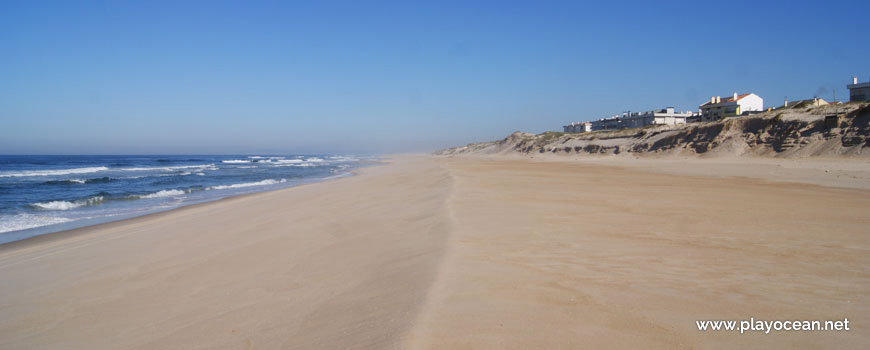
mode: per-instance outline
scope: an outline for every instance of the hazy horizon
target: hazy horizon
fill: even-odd
[[[577,4],[572,2],[468,4],[463,2],[428,5],[381,2],[377,3],[289,4],[265,2],[155,2],[128,4],[110,1],[73,3],[48,1],[0,4],[0,77],[0,154],[372,154],[418,152],[500,138],[514,131],[540,132],[560,129],[560,125],[619,113],[671,107],[692,111],[712,95],[753,92],[764,98],[766,107],[780,106],[787,95],[790,100],[818,97],[848,99],[847,85],[856,74],[862,82],[870,80],[865,18],[870,6],[866,1],[792,5],[730,1],[735,12],[694,2]]]

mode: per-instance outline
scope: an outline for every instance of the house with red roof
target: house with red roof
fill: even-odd
[[[764,110],[763,105],[763,99],[759,96],[753,93],[739,94],[735,92],[731,97],[722,98],[718,96],[711,97],[711,100],[699,106],[701,113],[701,121],[715,121],[726,117],[743,115],[752,112],[760,112]]]

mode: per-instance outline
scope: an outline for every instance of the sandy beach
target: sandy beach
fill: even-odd
[[[863,348],[870,346],[870,239],[870,193],[866,167],[837,164],[835,174],[809,161],[774,172],[751,162],[710,164],[694,160],[647,161],[638,166],[616,162],[542,161],[498,158],[397,156],[384,165],[362,169],[357,176],[186,207],[153,215],[44,236],[0,246],[0,348],[148,349],[159,348],[415,349],[474,348]],[[695,320],[738,320],[751,318],[770,320],[851,320],[851,332],[698,332]]]

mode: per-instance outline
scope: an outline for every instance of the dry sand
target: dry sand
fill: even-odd
[[[432,281],[446,243],[445,199],[450,189],[450,177],[432,161],[410,159],[395,167],[366,168],[365,175],[200,205],[77,232],[56,234],[57,238],[11,245],[0,253],[0,348],[155,349],[207,348],[261,349],[282,348],[385,348],[398,346],[414,319]]]
[[[870,192],[858,189],[829,188],[799,183],[776,183],[761,179],[685,176],[647,172],[643,169],[568,162],[532,162],[520,160],[455,159],[442,161],[454,177],[454,186],[449,205],[456,227],[446,259],[420,322],[413,331],[410,344],[431,348],[747,348],[861,348],[870,345],[870,318],[870,253],[870,214]],[[698,332],[694,320],[745,319],[751,317],[768,320],[850,319],[854,326],[851,332],[756,334]],[[685,168],[704,167],[704,163],[686,161]]]
[[[746,347],[867,348],[870,344],[870,238],[870,192],[849,179],[843,187],[824,187],[808,183],[828,184],[813,166],[791,166],[787,183],[748,177],[704,176],[703,164],[628,167],[596,163],[460,158],[400,157],[385,166],[365,169],[360,176],[189,207],[160,214],[0,246],[0,347],[5,348],[523,348],[693,348]],[[703,319],[850,319],[851,332],[781,332],[771,335],[697,331],[694,320]],[[736,175],[764,177],[766,172],[740,171],[738,164],[727,167]]]

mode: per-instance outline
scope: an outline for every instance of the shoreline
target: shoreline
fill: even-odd
[[[299,184],[286,187],[261,191],[231,195],[224,197],[163,209],[154,209],[147,211],[143,214],[133,214],[130,216],[115,220],[111,220],[89,224],[83,226],[38,234],[18,240],[0,243],[0,252],[9,249],[16,249],[12,246],[18,243],[30,242],[32,240],[37,244],[39,239],[50,239],[46,236],[60,235],[61,236],[71,236],[90,231],[93,229],[110,228],[114,224],[152,217],[159,217],[160,214],[164,214],[175,211],[224,201],[249,196],[272,192],[282,191],[314,184],[334,181],[349,177],[356,176],[367,166],[354,169],[348,173],[336,175]],[[0,234],[25,232],[31,230],[39,230],[51,225],[47,225],[16,231],[1,232]],[[371,166],[377,166],[382,165],[382,162],[371,162]],[[58,224],[59,225],[75,224],[75,221]]]
[[[450,189],[450,178],[430,161],[406,157],[378,166],[356,169],[359,175],[285,189],[233,197],[139,217],[46,236],[8,246],[0,251],[0,335],[9,347],[146,348],[238,346],[311,348],[386,347],[400,344],[431,284],[443,251],[447,219],[443,211],[444,199]]]

